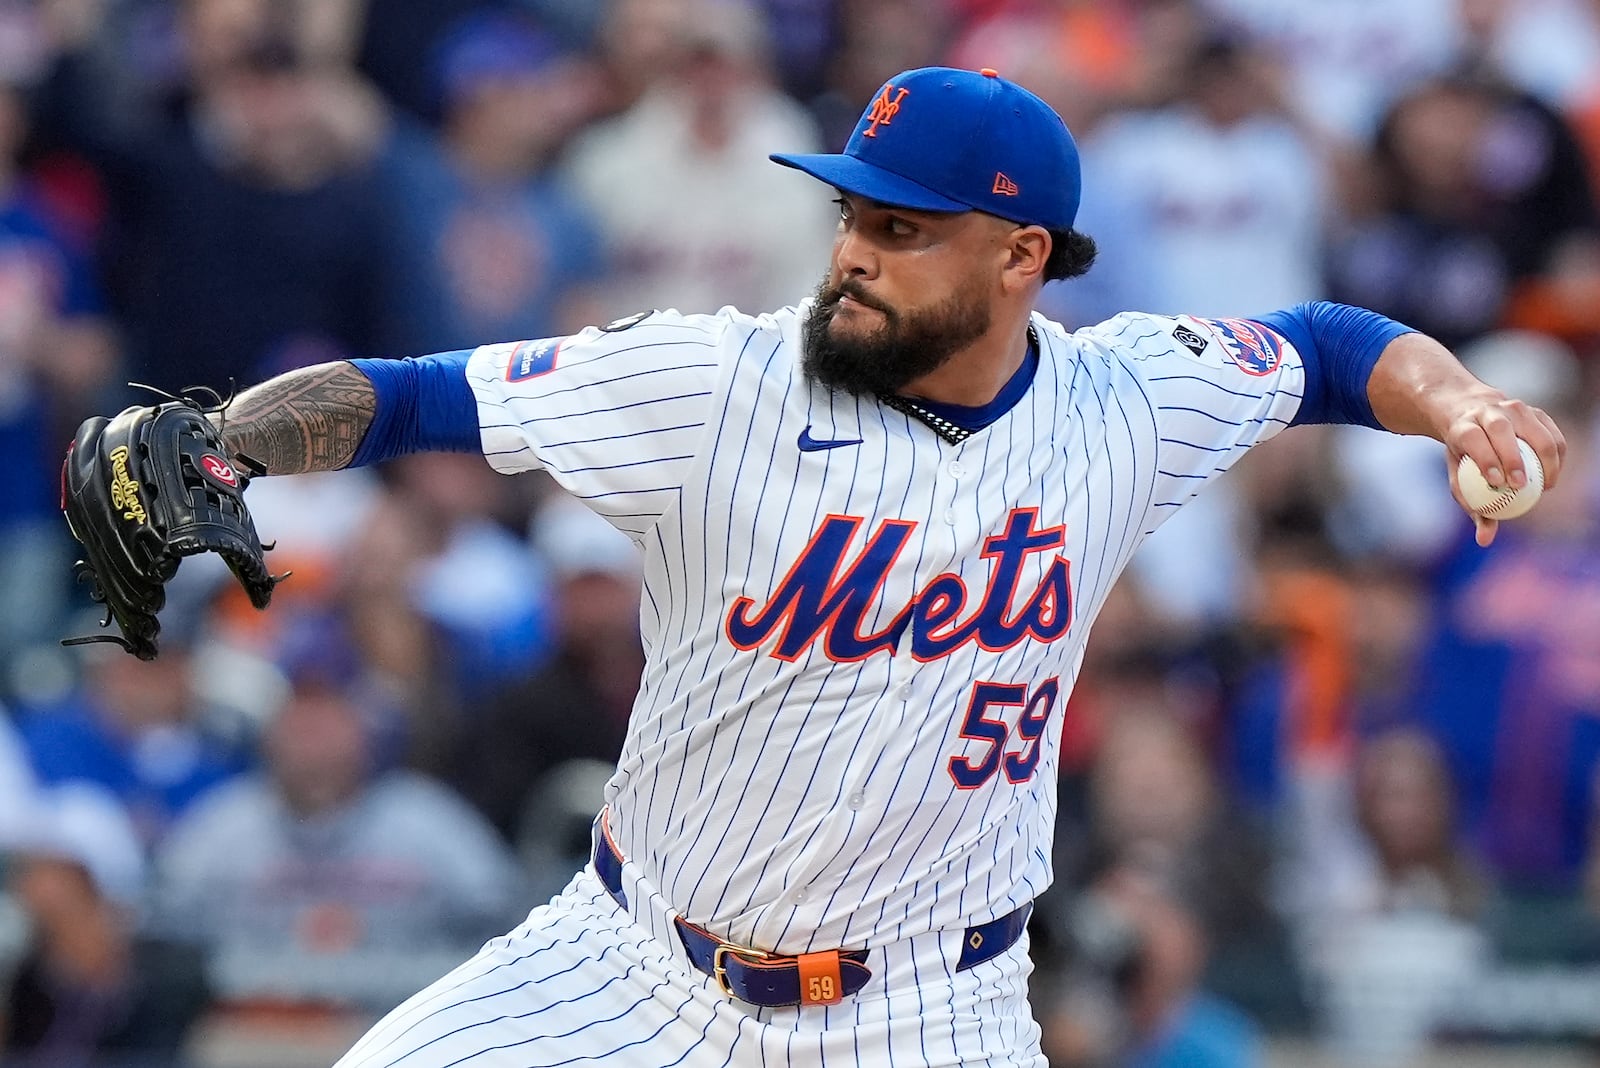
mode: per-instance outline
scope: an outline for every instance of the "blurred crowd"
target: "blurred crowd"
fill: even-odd
[[[1034,1000],[1052,1065],[1225,1068],[1263,1064],[1265,1043],[1290,1035],[1349,1065],[1403,1065],[1439,1042],[1600,1045],[1600,428],[1600,2],[1581,0],[0,0],[0,954],[0,1059],[14,1065],[173,1065],[197,1058],[195,1034],[233,1018],[370,1020],[517,921],[579,865],[644,662],[636,625],[640,562],[631,543],[539,476],[502,478],[473,456],[417,455],[370,470],[257,481],[248,497],[276,569],[294,571],[268,614],[253,613],[212,560],[188,561],[172,586],[158,661],[56,641],[97,627],[56,502],[56,470],[80,419],[191,386],[239,390],[289,368],[346,356],[410,355],[562,333],[650,308],[770,310],[809,295],[824,271],[834,220],[824,189],[767,161],[769,151],[836,150],[883,79],[913,65],[993,66],[1047,98],[1069,121],[1084,154],[1083,228],[1103,250],[1087,278],[1046,288],[1044,310],[1072,326],[1125,310],[1247,316],[1316,297],[1363,304],[1437,335],[1485,379],[1553,412],[1571,443],[1560,490],[1482,551],[1449,495],[1441,447],[1353,428],[1299,428],[1252,454],[1147,542],[1102,614],[1064,724],[1057,881],[1036,910]]]

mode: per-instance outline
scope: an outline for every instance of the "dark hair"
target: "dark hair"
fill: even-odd
[[[1079,277],[1089,270],[1097,255],[1097,245],[1091,236],[1074,229],[1048,231],[1052,240],[1052,248],[1045,266],[1045,278],[1047,282]]]

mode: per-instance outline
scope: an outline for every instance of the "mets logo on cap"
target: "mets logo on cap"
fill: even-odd
[[[881,125],[886,126],[890,125],[910,91],[904,88],[897,88],[891,84],[886,83],[863,117],[868,124],[862,132],[865,137],[877,137],[876,130]]]

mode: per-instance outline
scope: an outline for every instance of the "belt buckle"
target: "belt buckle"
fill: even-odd
[[[766,960],[772,958],[774,954],[748,947],[742,947],[726,942],[719,942],[714,949],[713,958],[713,978],[723,993],[730,998],[739,998],[728,983],[726,968],[724,962],[726,956],[731,953],[754,958],[758,960]]]

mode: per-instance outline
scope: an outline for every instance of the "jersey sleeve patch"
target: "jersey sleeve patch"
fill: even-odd
[[[1255,321],[1238,318],[1204,319],[1184,317],[1184,323],[1190,323],[1214,339],[1228,359],[1246,374],[1262,377],[1272,374],[1283,361],[1285,341],[1274,331]],[[1192,343],[1200,335],[1186,325],[1181,324],[1173,330],[1174,338],[1198,356],[1209,346],[1196,349]],[[1189,338],[1180,335],[1180,331],[1194,336]]]
[[[507,382],[521,382],[549,373],[555,369],[557,356],[564,338],[556,337],[519,342],[513,349],[507,364],[505,378]]]
[[[1203,355],[1209,343],[1207,339],[1189,327],[1180,323],[1173,328],[1172,333],[1175,340],[1197,357]]]

